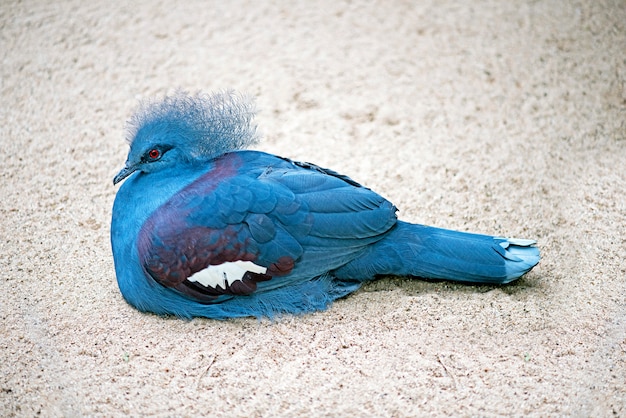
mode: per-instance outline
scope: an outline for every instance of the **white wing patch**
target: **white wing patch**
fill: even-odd
[[[237,261],[233,262],[228,262],[218,265],[212,265],[198,272],[187,278],[187,280],[198,283],[206,287],[217,288],[218,286],[225,289],[234,282],[242,279],[246,272],[264,274],[267,272],[267,268],[255,264],[249,261]]]

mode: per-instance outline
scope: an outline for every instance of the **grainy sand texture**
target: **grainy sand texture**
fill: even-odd
[[[4,1],[0,7],[1,100],[0,139],[0,416],[88,416],[363,417],[626,416],[626,3],[622,1],[268,1],[24,1]],[[403,220],[474,232],[537,239],[544,258],[526,277],[508,286],[473,286],[387,277],[338,302],[325,312],[267,320],[181,320],[140,313],[125,303],[115,281],[109,237],[111,207],[116,191],[111,180],[126,160],[125,123],[139,100],[178,89],[213,91],[231,88],[257,97],[259,125],[264,137],[258,149],[332,168],[374,189],[395,203]]]

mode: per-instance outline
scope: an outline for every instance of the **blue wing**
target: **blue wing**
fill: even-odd
[[[346,177],[310,164],[294,162],[260,152],[240,151],[224,155],[215,161],[209,171],[179,192],[152,214],[141,229],[138,243],[140,259],[147,273],[156,281],[204,303],[221,302],[236,295],[246,295],[278,288],[320,276],[342,266],[356,257],[370,244],[379,240],[396,222],[396,208],[384,198]],[[240,279],[232,283],[226,281],[220,286],[205,285],[188,278],[210,267],[243,260],[265,268],[264,272],[247,271]]]

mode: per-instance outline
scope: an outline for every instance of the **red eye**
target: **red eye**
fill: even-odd
[[[161,154],[159,150],[157,149],[153,149],[148,152],[149,159],[155,160],[159,158]]]

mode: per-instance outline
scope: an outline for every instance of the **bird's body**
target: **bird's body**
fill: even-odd
[[[135,116],[129,156],[125,167],[115,179],[115,183],[129,177],[119,190],[114,204],[111,231],[112,247],[119,287],[126,300],[140,310],[183,317],[201,316],[219,319],[244,316],[271,316],[281,313],[300,313],[325,309],[329,303],[358,289],[362,282],[373,279],[378,275],[402,275],[485,283],[507,283],[523,275],[539,261],[539,251],[530,240],[513,240],[446,230],[397,221],[395,207],[383,197],[340,174],[308,163],[300,163],[266,153],[242,149],[255,140],[251,109],[232,94],[209,96],[188,96],[180,93],[161,102],[147,105]]]

